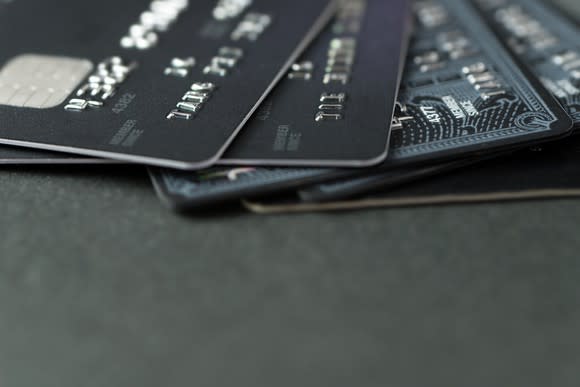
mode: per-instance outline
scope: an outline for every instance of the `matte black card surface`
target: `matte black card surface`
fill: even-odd
[[[260,165],[342,166],[349,167],[376,165],[386,159],[391,125],[411,26],[410,0],[343,0],[340,4],[338,15],[292,69],[286,80],[279,84],[223,156],[219,164]]]
[[[247,208],[258,213],[267,214],[291,212],[333,211],[372,208],[473,203],[541,199],[556,199],[580,197],[580,137],[571,138],[567,145],[537,147],[531,150],[521,151],[509,156],[486,162],[441,175],[435,175],[430,178],[395,188],[391,187],[348,200],[319,203],[308,203],[301,201],[298,196],[258,200],[249,200],[245,202]]]
[[[278,80],[284,76],[291,65],[331,17],[336,7],[327,0],[301,0],[289,2],[281,0],[234,1],[140,0],[86,2],[69,0],[44,1],[15,0],[3,6],[0,16],[0,142],[179,168],[200,168],[210,165],[217,159]]]

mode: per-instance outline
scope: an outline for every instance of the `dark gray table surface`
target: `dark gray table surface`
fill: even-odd
[[[72,387],[283,386],[479,387],[567,387],[580,385],[580,201],[529,202],[512,204],[369,211],[338,214],[260,217],[236,213],[199,217],[178,217],[160,206],[142,170],[86,169],[1,169],[0,178],[0,387]]]

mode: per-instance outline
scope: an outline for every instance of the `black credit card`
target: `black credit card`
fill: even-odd
[[[386,164],[397,165],[455,157],[505,148],[557,137],[569,132],[572,122],[558,103],[525,68],[511,54],[468,1],[450,0],[427,0],[415,2],[415,13],[418,20],[418,26],[400,96],[399,129],[394,131],[391,157]]]
[[[137,0],[88,2],[71,0],[39,1],[32,0],[15,0],[3,6],[0,16],[0,86],[0,143],[186,169],[207,167],[216,161],[265,97],[335,13],[335,3],[327,0],[256,0],[252,1],[216,0]]]
[[[452,204],[461,204],[542,199],[580,198],[580,138],[576,136],[565,145],[557,145],[549,144],[518,152],[512,155],[481,163],[455,171],[433,176],[426,179],[397,187],[391,187],[347,200],[331,201],[320,203],[303,202],[297,195],[276,198],[254,199],[244,201],[245,206],[251,211],[262,214],[352,210],[360,209]]]
[[[392,120],[411,27],[410,0],[344,0],[340,2],[338,15],[294,66],[284,81],[280,83],[259,109],[218,163],[224,165],[257,165],[357,167],[375,165],[383,161],[387,156]]]
[[[488,20],[500,30],[503,38],[509,42],[517,56],[531,67],[535,75],[539,77],[547,89],[553,93],[567,110],[574,121],[576,127],[580,129],[580,2],[576,1],[508,0],[478,0],[478,4],[489,16]]]
[[[391,168],[417,164],[446,162],[448,158],[455,158],[520,146],[562,135],[569,132],[572,122],[558,102],[545,90],[540,82],[522,66],[500,42],[494,32],[484,23],[476,9],[467,2],[458,0],[432,0],[415,2],[416,28],[402,89],[390,158],[379,167],[362,172],[328,169],[328,176],[317,174],[321,181],[330,181],[337,178],[365,177],[386,172],[388,179]],[[285,169],[278,172],[287,174],[286,185],[294,180],[292,169]],[[180,198],[181,202],[189,200],[186,194]],[[198,200],[192,195],[191,203]],[[238,198],[244,198],[241,191]]]

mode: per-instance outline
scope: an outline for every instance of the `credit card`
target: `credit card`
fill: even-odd
[[[525,68],[519,64],[503,44],[484,22],[481,16],[469,2],[456,0],[427,0],[415,2],[415,12],[419,26],[411,52],[408,69],[400,95],[399,129],[394,132],[391,156],[386,165],[408,164],[420,161],[430,161],[499,149],[560,136],[568,132],[571,125],[570,119],[555,100]]]
[[[400,98],[399,111],[396,115],[395,134],[389,159],[379,167],[361,172],[350,170],[327,169],[330,176],[318,175],[322,183],[334,180],[384,174],[387,182],[392,168],[429,162],[439,164],[449,158],[456,158],[525,145],[567,133],[573,124],[558,102],[524,67],[520,65],[482,20],[475,8],[466,2],[458,0],[434,0],[415,2],[416,27]],[[291,184],[293,169],[284,169],[278,173],[288,173],[286,183]]]
[[[299,0],[291,2],[280,0],[198,0],[127,0],[120,3],[110,0],[98,2],[14,0],[6,5],[0,14],[0,139],[1,143],[185,169],[205,168],[215,162],[262,101],[334,14],[336,3],[326,0]]]
[[[150,174],[154,186],[159,197],[164,204],[173,209],[180,212],[205,209],[230,202],[237,202],[242,198],[273,194],[287,190],[294,190],[299,187],[332,178],[327,169],[317,169],[311,168],[286,170],[282,168],[214,168],[196,173],[163,169],[150,169]]]
[[[440,175],[394,188],[392,187],[348,200],[332,201],[321,203],[310,203],[301,201],[297,195],[278,198],[244,200],[244,205],[251,211],[262,214],[291,213],[325,211],[339,211],[361,209],[453,204],[460,204],[542,199],[559,199],[580,197],[580,151],[580,138],[575,138],[566,145],[547,145],[518,152],[512,155]]]
[[[293,67],[285,80],[279,84],[228,149],[218,164],[224,165],[257,165],[357,167],[376,165],[386,159],[392,120],[411,27],[410,0],[344,0],[339,3],[339,12],[335,19]]]
[[[508,0],[478,0],[478,4],[489,16],[488,20],[499,30],[502,36],[512,47],[517,56],[531,67],[535,75],[539,77],[547,89],[551,91],[566,109],[574,121],[576,129],[580,127],[580,2],[576,1]]]

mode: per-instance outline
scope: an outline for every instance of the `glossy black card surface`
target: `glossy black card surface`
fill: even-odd
[[[334,3],[326,0],[293,1],[271,0],[237,1],[140,0],[85,2],[69,0],[44,1],[16,0],[4,5],[0,15],[0,124],[0,142],[178,168],[200,168],[210,165],[219,157],[266,95],[331,17],[335,8]]]
[[[391,124],[411,27],[410,0],[345,0],[340,3],[338,15],[295,65],[285,80],[278,85],[223,156],[218,164],[239,165],[327,166],[358,167],[376,165],[386,158],[389,143]]]

